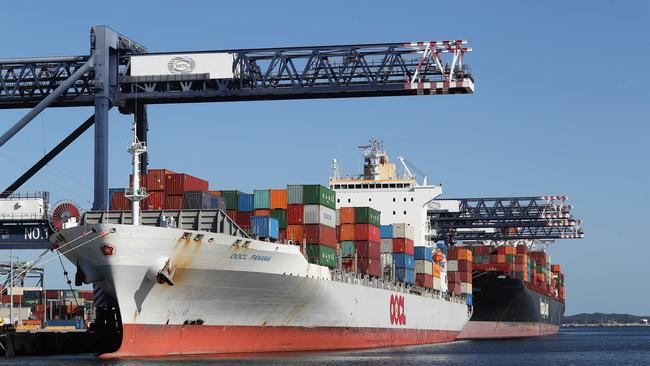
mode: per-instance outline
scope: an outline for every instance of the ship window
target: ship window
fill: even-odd
[[[397,188],[403,188],[403,184],[399,183],[401,184],[397,184]]]
[[[369,188],[368,184],[363,184],[363,188],[365,189]]]
[[[351,201],[351,199],[348,199],[348,203],[352,202]]]
[[[340,199],[337,199],[337,203],[340,203]]]
[[[396,198],[393,198],[393,202],[396,202]]]
[[[396,215],[396,211],[393,211],[393,215]]]
[[[340,189],[341,187],[341,185],[334,185],[335,190],[336,189]]]
[[[357,184],[356,183],[355,188],[360,189],[361,188],[361,184]]]
[[[369,198],[369,202],[373,201],[371,200],[373,199]]]
[[[411,198],[411,202],[415,201],[414,200],[412,196]]]
[[[404,215],[406,215],[407,211],[403,211]]]
[[[389,185],[387,184],[382,184],[382,187],[385,188],[389,188]]]
[[[402,200],[404,200],[405,203],[407,201],[406,197]]]
[[[395,188],[395,185],[396,184],[392,183],[388,186],[391,188]]]

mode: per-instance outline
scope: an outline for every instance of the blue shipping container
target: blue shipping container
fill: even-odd
[[[382,239],[387,238],[392,238],[393,236],[393,229],[392,225],[381,225],[380,228],[380,236]]]
[[[409,284],[413,284],[414,282],[414,269],[396,268],[395,275],[396,273],[396,279],[401,282],[403,282]]]
[[[467,294],[466,297],[466,304],[469,305],[473,305],[473,301],[472,294]]]
[[[254,234],[256,234],[261,238],[267,238],[278,239],[279,233],[279,223],[277,219],[273,217],[265,216],[252,216],[251,219],[251,225]]]
[[[396,268],[401,268],[414,269],[414,256],[408,254],[402,253],[393,253],[393,258],[395,265]]]
[[[242,194],[238,195],[238,210],[244,212],[252,212],[254,209],[254,195],[252,194]]]
[[[48,319],[45,323],[46,327],[50,326],[61,327],[74,327],[77,329],[83,329],[84,325],[83,320],[79,319]]]
[[[416,246],[414,248],[414,254],[415,260],[419,260],[432,261],[433,251],[432,247]]]
[[[446,244],[444,243],[437,243],[436,245],[438,249],[442,250],[446,250],[447,248]]]

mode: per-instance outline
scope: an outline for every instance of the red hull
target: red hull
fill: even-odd
[[[471,321],[466,324],[458,339],[482,339],[509,338],[528,337],[548,335],[557,333],[559,329],[559,325],[544,323],[522,322]]]
[[[202,354],[251,353],[299,351],[316,351],[372,348],[447,342],[455,340],[459,332],[453,331],[418,330],[414,329],[348,328],[325,327],[315,328],[289,327],[218,326],[199,325],[181,326],[145,325],[127,325],[123,326],[123,338],[120,350],[100,356],[106,358]]]

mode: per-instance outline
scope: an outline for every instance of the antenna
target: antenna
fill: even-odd
[[[133,140],[128,150],[132,155],[133,173],[132,184],[132,188],[128,189],[125,195],[126,198],[132,201],[132,225],[140,225],[140,201],[148,197],[145,189],[140,187],[140,155],[146,152],[146,143],[138,141],[137,134],[137,122],[135,119],[132,125],[133,135]]]

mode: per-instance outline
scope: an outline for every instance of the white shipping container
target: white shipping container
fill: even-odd
[[[461,282],[461,293],[466,294],[471,294],[472,292],[472,284],[470,283]]]
[[[415,273],[423,273],[429,275],[433,275],[432,268],[432,263],[424,260],[415,260]]]
[[[382,253],[381,258],[381,263],[382,269],[384,269],[388,268],[388,270],[392,270],[393,262],[393,257],[392,253]]]
[[[380,239],[380,249],[381,253],[392,253],[393,249],[393,239],[391,238],[383,238],[385,239]]]
[[[304,205],[303,220],[304,224],[321,224],[332,228],[336,228],[336,210],[324,206],[318,205]]]
[[[458,260],[448,260],[447,265],[447,271],[453,272],[457,272],[458,270]]]
[[[392,224],[393,228],[393,238],[405,238],[410,240],[414,240],[415,235],[414,234],[414,229],[411,225],[407,224],[399,223],[401,224]]]
[[[198,53],[196,54],[176,54],[154,55],[141,55],[131,56],[131,76],[138,76],[169,75],[190,74],[209,74],[209,79],[231,79],[235,77],[233,69],[234,61],[234,57],[232,53]]]
[[[442,290],[442,282],[440,278],[435,278],[434,276],[433,281],[433,289],[436,290]]]

